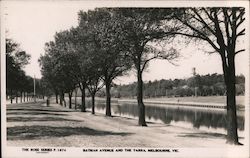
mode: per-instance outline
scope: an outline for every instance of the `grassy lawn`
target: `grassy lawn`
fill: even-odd
[[[169,101],[173,102],[179,100],[181,102],[194,102],[211,103],[226,103],[226,96],[208,96],[204,97],[200,96],[201,97],[179,97],[169,98],[165,97],[157,98],[144,99],[146,100],[165,101]],[[243,96],[237,96],[236,99],[236,103],[240,105],[244,105],[244,101],[245,97]]]
[[[225,133],[219,133],[215,131],[208,132],[194,128],[189,128],[153,122],[148,122],[149,127],[143,128],[137,125],[137,119],[133,119],[124,117],[107,117],[103,114],[97,112],[94,116],[89,112],[82,112],[55,104],[52,104],[48,107],[41,103],[23,103],[21,104],[10,104],[7,108],[7,145],[15,147],[29,146],[33,147],[45,147],[49,146],[54,147],[111,147],[138,147],[153,148],[176,147],[222,147],[229,147],[229,144],[226,144],[226,137]],[[240,136],[240,141],[244,143],[244,137]]]

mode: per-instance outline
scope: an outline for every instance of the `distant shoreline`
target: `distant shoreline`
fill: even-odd
[[[181,97],[169,98],[165,97],[159,98],[148,98],[143,100],[147,107],[147,105],[154,106],[158,106],[163,107],[168,105],[171,106],[176,106],[188,108],[212,109],[217,110],[225,110],[226,108],[226,104],[221,102],[227,97],[223,96],[210,96],[208,97]],[[116,103],[124,103],[133,104],[137,103],[137,100],[132,98],[111,98],[111,102]],[[237,109],[240,111],[244,111],[245,107],[244,100],[244,96],[236,96],[237,105]],[[96,101],[105,101],[105,98],[96,97]],[[87,98],[87,100],[90,100],[92,98]]]
[[[197,104],[206,105],[204,104],[211,105],[215,105],[226,106],[226,96],[201,96],[197,97],[167,97],[149,98],[144,98],[144,103],[153,103],[162,104],[169,103],[192,104]],[[112,101],[116,102],[123,101],[136,102],[136,98],[111,98]],[[245,104],[244,102],[245,96],[236,96],[236,104],[240,106],[244,106]],[[96,97],[97,100],[105,100],[105,97]]]
[[[225,105],[226,97],[226,96],[201,96],[197,97],[174,97],[170,98],[166,97],[154,98],[148,98],[144,99],[144,103],[148,105],[159,106],[164,106],[169,105],[173,106],[192,107],[200,108],[217,109],[222,110],[226,109],[226,103]],[[136,98],[115,98],[111,97],[111,102],[118,103],[133,103],[131,104],[137,103],[137,102]],[[245,105],[244,102],[245,96],[236,96],[236,102],[238,110],[244,110]],[[107,99],[104,97],[96,97],[96,101],[104,101]],[[72,102],[74,105],[74,95],[72,98]],[[92,99],[90,97],[86,97],[87,101],[88,100]],[[78,96],[78,105],[79,103],[80,96]],[[68,100],[68,97],[65,97],[66,100]],[[55,99],[55,96],[51,98]],[[6,101],[7,103],[8,105],[8,101]]]

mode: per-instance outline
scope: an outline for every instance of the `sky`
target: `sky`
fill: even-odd
[[[15,1],[5,3],[4,8],[5,21],[4,22],[7,32],[6,36],[13,39],[15,41],[20,44],[21,49],[22,49],[31,55],[30,64],[25,67],[25,71],[27,75],[34,76],[37,78],[41,78],[40,67],[39,68],[38,58],[44,54],[44,50],[45,42],[53,40],[54,34],[57,32],[77,26],[78,22],[78,18],[77,13],[81,10],[87,11],[88,9],[92,9],[98,6],[106,6],[107,4],[88,1],[83,2],[81,1],[74,2],[70,1],[44,1],[46,2],[38,1],[39,2],[25,1],[18,2],[16,1]],[[180,51],[182,56],[175,62],[175,66],[167,61],[159,60],[151,61],[146,72],[143,73],[143,81],[166,79],[187,78],[192,76],[192,68],[195,67],[197,73],[202,75],[207,74],[218,73],[222,74],[222,66],[220,58],[218,54],[207,55],[200,47],[200,45],[191,44],[185,47],[183,43],[179,43],[180,47],[184,47]],[[236,56],[236,74],[242,74],[246,75],[249,71],[248,56],[246,51]],[[119,77],[114,81],[118,84],[127,84],[136,81],[136,74],[132,71],[127,76]],[[112,5],[119,6],[115,0]]]

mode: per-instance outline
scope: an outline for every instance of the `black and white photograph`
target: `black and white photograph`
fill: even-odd
[[[121,0],[111,1],[73,1],[69,0],[61,1],[53,0],[35,1],[31,0],[11,1],[3,0],[0,7],[1,33],[1,145],[3,158],[50,157],[65,157],[69,158],[88,157],[216,157],[249,158],[249,24],[249,1],[125,1]]]

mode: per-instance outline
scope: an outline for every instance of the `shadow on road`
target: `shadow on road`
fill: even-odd
[[[30,109],[24,108],[10,108],[12,109],[7,109],[7,111],[26,111],[37,112],[41,111],[46,112],[76,112],[74,111],[70,111],[62,110],[58,110],[44,109],[34,108]]]
[[[112,132],[97,130],[85,127],[59,127],[43,126],[39,126],[35,125],[37,126],[22,126],[8,127],[7,130],[7,140],[28,140],[41,139],[45,137],[62,137],[74,135],[83,135],[98,136],[115,135],[120,136],[124,136],[132,134],[133,133],[117,132],[119,133],[113,132]]]
[[[177,136],[180,137],[184,137],[199,138],[220,138],[224,139],[228,136],[225,134],[217,133],[213,133],[203,132],[205,133],[199,132],[201,133],[180,133],[182,134]],[[240,137],[238,138],[242,138],[244,137]]]
[[[214,137],[220,138],[224,138],[227,136],[225,134],[215,133],[183,133],[180,135],[177,136],[180,137],[186,137],[201,138],[216,138]]]
[[[70,121],[77,122],[81,122],[83,121],[68,119],[66,119],[58,117],[8,117],[7,120],[7,122],[28,122],[43,121]]]
[[[14,112],[10,111],[12,112],[7,112],[7,115],[43,115],[58,116],[67,116],[67,114],[55,113],[46,112],[32,111],[24,112],[26,111],[20,111]]]

